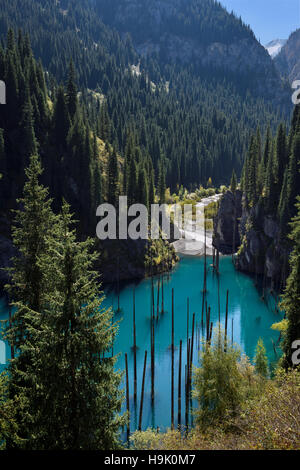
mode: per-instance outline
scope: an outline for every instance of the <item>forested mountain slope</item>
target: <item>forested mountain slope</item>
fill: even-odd
[[[213,73],[221,70],[223,75],[227,75],[242,89],[248,89],[257,95],[275,99],[273,91],[280,88],[280,80],[277,72],[266,50],[256,39],[251,29],[232,13],[228,13],[220,3],[212,0],[115,0],[91,0],[104,22],[110,24],[123,34],[130,33],[137,51],[144,56],[156,55],[161,64],[176,62],[183,64],[192,64],[197,74],[208,69]],[[278,103],[282,95],[276,97]]]
[[[129,38],[120,30],[121,36],[111,28],[119,25],[111,17],[113,3],[69,0],[27,0],[23,2],[2,0],[0,16],[0,33],[4,38],[9,27],[20,28],[29,32],[35,56],[41,59],[46,70],[51,95],[55,87],[55,82],[65,81],[70,57],[74,62],[78,85],[84,91],[83,96],[86,101],[86,88],[97,91],[99,99],[90,100],[87,110],[90,125],[98,128],[99,137],[106,141],[115,143],[125,157],[132,145],[139,150],[135,154],[137,173],[145,158],[150,158],[154,168],[156,185],[161,174],[173,192],[180,183],[187,187],[203,184],[211,177],[214,185],[229,181],[233,166],[240,173],[246,148],[251,132],[258,124],[264,129],[269,120],[273,127],[278,121],[280,112],[271,101],[267,101],[270,78],[272,97],[277,103],[283,99],[285,103],[289,102],[282,91],[281,83],[266,52],[257,42],[248,28],[214,2],[187,2],[187,10],[182,9],[184,5],[175,1],[175,12],[160,24],[159,33],[173,29],[179,39],[188,29],[193,36],[200,26],[203,33],[197,38],[198,50],[210,43],[215,51],[221,48],[223,52],[218,57],[218,69],[214,63],[193,60],[184,64],[163,60],[161,55],[140,56]],[[251,47],[239,52],[237,57],[229,55],[235,41],[250,41]],[[131,9],[133,15],[126,28],[136,41],[138,37],[129,25],[136,24],[136,31],[143,30],[135,20],[135,9]],[[150,6],[155,13],[158,2],[150,2],[145,8],[142,17],[146,21]],[[242,69],[240,52],[246,56],[252,70]],[[99,118],[101,111],[107,122],[106,131],[100,130]],[[193,7],[200,13],[195,16],[196,24],[189,27]],[[150,21],[145,33],[152,35],[152,22]],[[129,157],[125,163],[125,172],[129,171],[130,164]],[[123,6],[129,2],[118,2],[121,16]],[[229,58],[234,65],[232,70],[227,63]],[[184,46],[180,42],[176,50],[183,50]],[[258,62],[249,55],[252,50]],[[241,70],[241,76],[236,69],[238,63]]]
[[[241,270],[256,275],[256,281],[261,274],[263,281],[263,297],[265,288],[270,284],[275,291],[282,292],[290,271],[288,260],[293,246],[291,235],[291,222],[297,214],[296,203],[300,193],[300,108],[298,104],[294,110],[289,133],[283,122],[279,125],[275,136],[269,128],[264,141],[258,131],[252,137],[242,174],[240,189],[227,192],[221,202],[219,211],[215,221],[214,245],[227,253],[237,253],[235,259],[236,267]],[[234,227],[239,228],[239,234],[234,233]]]

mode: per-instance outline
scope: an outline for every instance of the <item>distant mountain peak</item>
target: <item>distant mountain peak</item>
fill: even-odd
[[[287,40],[285,39],[275,39],[271,41],[270,41],[265,47],[268,52],[272,58],[276,57],[279,53],[284,45],[286,44]]]

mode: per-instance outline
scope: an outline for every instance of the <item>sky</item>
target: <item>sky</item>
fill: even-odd
[[[287,39],[291,33],[300,27],[300,0],[219,0],[231,13],[232,9],[237,15],[242,17],[242,19],[245,23],[250,25],[256,36],[261,42],[264,45],[274,39]]]

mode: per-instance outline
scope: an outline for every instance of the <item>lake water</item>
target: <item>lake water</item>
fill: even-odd
[[[194,257],[182,257],[180,261],[169,277],[164,275],[164,312],[155,323],[155,393],[154,406],[151,405],[150,331],[152,294],[151,280],[144,280],[136,284],[132,283],[122,286],[120,290],[120,304],[122,312],[115,315],[115,320],[120,322],[118,335],[114,348],[114,354],[120,354],[117,363],[119,369],[125,370],[125,352],[128,356],[131,423],[131,432],[137,428],[139,411],[143,368],[145,349],[148,354],[146,373],[142,428],[157,427],[163,430],[170,426],[171,420],[171,305],[172,287],[174,289],[175,379],[175,426],[177,421],[177,403],[179,348],[180,340],[182,340],[182,423],[185,424],[185,401],[184,397],[185,369],[187,354],[187,298],[189,298],[189,337],[192,333],[192,314],[195,313],[195,325],[194,358],[194,363],[197,363],[200,323],[201,323],[204,258]],[[257,342],[260,337],[264,340],[270,364],[276,362],[277,358],[274,351],[274,344],[278,343],[279,333],[270,329],[271,325],[281,319],[281,314],[276,313],[274,300],[270,295],[265,303],[261,298],[261,294],[255,286],[252,278],[235,270],[230,257],[220,257],[220,312],[221,324],[225,324],[226,293],[229,289],[228,337],[233,339],[250,359],[253,359]],[[218,310],[218,278],[209,267],[207,278],[207,302],[211,309],[211,321],[217,326],[219,315]],[[133,292],[134,288],[136,301],[137,372],[137,384],[138,396],[136,405],[133,399]],[[113,288],[107,288],[106,293],[105,306],[117,307],[117,294]],[[9,358],[9,347],[0,341],[0,370],[4,368],[5,359]],[[0,320],[7,318],[7,309],[3,300],[0,304]],[[155,305],[157,298],[157,277],[154,281],[155,293]],[[212,263],[212,259],[208,257],[208,266]]]

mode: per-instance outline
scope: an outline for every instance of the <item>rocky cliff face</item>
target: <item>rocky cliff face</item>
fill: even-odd
[[[239,229],[241,216],[242,216],[242,195],[241,191],[237,190],[234,195],[231,191],[226,192],[220,201],[218,213],[214,220],[213,246],[223,254],[231,254],[236,252],[239,247],[241,242]],[[235,234],[233,233],[235,228]]]
[[[290,84],[295,80],[300,80],[300,28],[293,33],[291,35],[286,43],[282,48],[279,54],[275,57],[274,62],[281,75],[289,80]]]
[[[243,209],[243,213],[240,226],[241,244],[236,259],[236,266],[239,270],[250,273],[263,275],[267,278],[271,280],[272,285],[280,287],[281,283],[285,280],[288,274],[288,261],[290,249],[287,243],[282,241],[278,221],[270,216],[264,214],[260,207],[256,206],[250,210]]]
[[[287,276],[287,261],[289,256],[290,248],[285,244],[281,240],[278,222],[273,218],[265,214],[259,205],[250,209],[246,208],[242,197],[242,193],[238,190],[236,198],[236,207],[234,203],[233,193],[227,192],[222,198],[217,216],[214,221],[214,246],[219,249],[222,254],[232,254],[233,229],[235,224],[237,228],[235,248],[237,252],[235,259],[236,268],[246,273],[263,275],[271,280],[273,285],[279,285]]]

